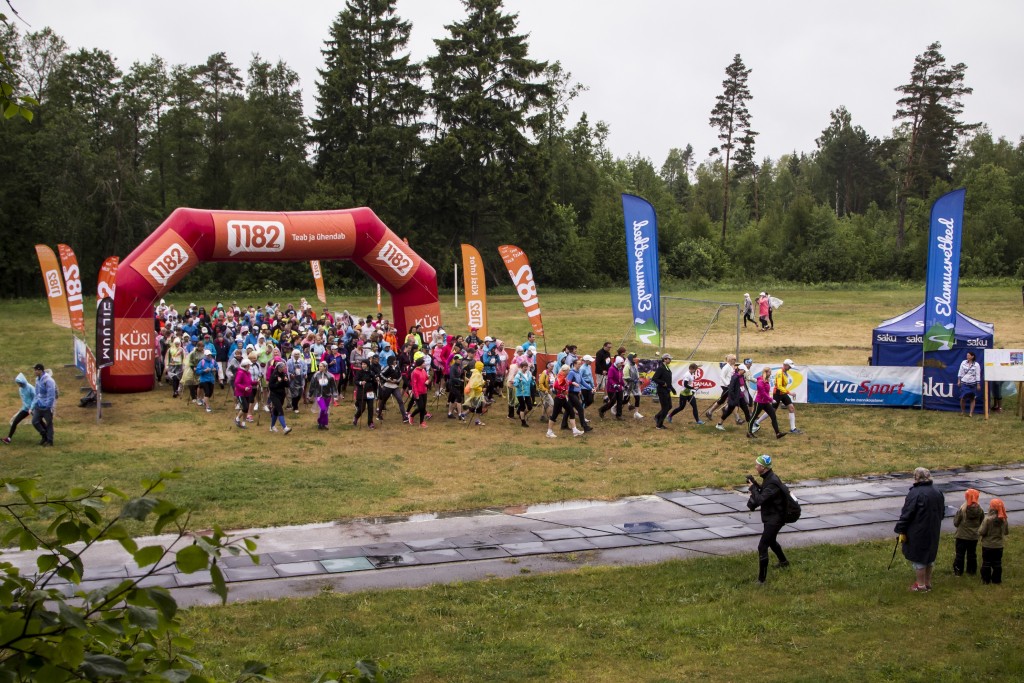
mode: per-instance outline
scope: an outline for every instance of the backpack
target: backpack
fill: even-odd
[[[791,524],[799,520],[802,512],[801,507],[788,490],[788,487],[784,487],[787,498],[787,502],[784,520],[786,524]]]

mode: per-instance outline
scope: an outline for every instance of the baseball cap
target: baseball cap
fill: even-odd
[[[204,355],[207,355],[212,356],[213,354],[212,350],[206,349],[204,353]]]
[[[589,355],[584,355],[582,359],[585,362],[593,362],[593,357],[588,354]]]
[[[662,355],[662,360],[671,360],[672,358],[672,356],[670,354],[666,353]]]
[[[762,454],[757,457],[755,463],[767,468],[772,468],[772,459],[770,455],[766,454]]]
[[[485,342],[489,342],[493,341],[493,338],[490,336],[485,336],[484,340]]]
[[[620,365],[624,364],[624,360],[621,356],[617,356],[615,359],[614,364],[616,365]]]
[[[793,368],[795,367],[795,364],[793,360],[789,359],[784,359],[783,364]]]

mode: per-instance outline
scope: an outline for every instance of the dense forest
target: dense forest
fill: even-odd
[[[440,282],[449,283],[462,241],[479,247],[497,284],[507,284],[495,246],[513,242],[527,251],[541,286],[588,287],[623,284],[627,276],[620,192],[646,197],[658,211],[662,273],[699,283],[753,278],[813,283],[923,278],[929,206],[936,197],[953,187],[968,187],[962,275],[1024,277],[1024,142],[994,139],[983,123],[962,121],[963,100],[971,94],[964,63],[948,64],[938,43],[923,47],[899,93],[890,137],[869,136],[844,106],[830,113],[814,148],[773,159],[758,156],[747,79],[757,69],[737,56],[723,68],[722,94],[707,103],[708,121],[721,143],[713,150],[695,150],[683,140],[661,162],[638,156],[615,158],[606,147],[609,129],[596,111],[569,121],[569,104],[584,88],[556,61],[539,61],[501,0],[463,0],[466,14],[435,41],[435,53],[421,63],[411,61],[407,47],[411,25],[397,14],[395,0],[348,0],[326,33],[313,117],[304,116],[298,75],[285,63],[271,63],[256,55],[243,68],[217,52],[201,64],[168,64],[158,56],[123,68],[102,48],[72,51],[53,30],[23,32],[10,20],[0,24],[0,50],[5,58],[0,142],[0,296],[29,296],[42,292],[32,244],[66,242],[77,251],[86,283],[93,280],[103,257],[127,254],[177,207],[256,210],[310,210],[368,206],[437,268]],[[180,287],[237,292],[312,286],[304,264],[204,264]],[[330,263],[324,269],[329,288],[358,287],[366,278],[346,263]]]

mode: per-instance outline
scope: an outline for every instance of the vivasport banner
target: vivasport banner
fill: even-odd
[[[840,366],[807,366],[807,403],[876,406],[920,406],[922,395],[923,369],[919,367]]]
[[[642,198],[624,193],[622,197],[625,228],[627,259],[631,288],[633,312],[633,321],[638,341],[646,345],[660,346],[660,294],[657,222],[655,212],[651,204]]]

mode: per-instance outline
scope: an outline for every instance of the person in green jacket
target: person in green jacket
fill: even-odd
[[[965,493],[965,502],[957,511],[954,516],[955,536],[955,555],[953,563],[953,572],[955,576],[962,576],[965,570],[966,559],[966,573],[973,576],[977,571],[977,555],[978,529],[982,522],[985,515],[984,511],[978,503],[980,492],[975,489],[967,489]]]
[[[1004,503],[1001,499],[995,498],[990,501],[989,510],[979,528],[978,533],[982,548],[982,556],[981,577],[984,584],[1000,584],[1002,575],[1002,560],[1005,536],[1009,533],[1008,521]]]

